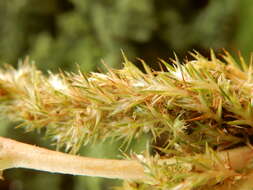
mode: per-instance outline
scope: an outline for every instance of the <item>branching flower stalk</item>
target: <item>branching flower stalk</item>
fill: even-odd
[[[5,138],[0,139],[1,149],[0,160],[1,168],[23,167],[37,169],[45,171],[128,179],[135,179],[139,182],[127,181],[123,184],[122,189],[145,190],[153,189],[157,190],[168,189],[177,190],[206,189],[239,189],[240,186],[248,188],[252,177],[252,150],[250,146],[253,134],[253,62],[246,63],[241,56],[237,61],[227,53],[219,60],[212,51],[209,59],[204,57],[197,53],[192,54],[194,59],[181,64],[177,59],[171,64],[161,60],[164,70],[160,71],[153,71],[143,62],[144,73],[125,58],[124,63],[124,68],[119,70],[109,69],[106,74],[100,73],[91,73],[87,75],[82,73],[63,73],[45,75],[26,61],[16,69],[8,66],[0,71],[0,112],[11,120],[20,122],[19,127],[23,127],[27,131],[46,131],[45,135],[51,138],[56,146],[57,150],[64,148],[67,152],[76,153],[81,146],[99,140],[111,139],[116,140],[123,140],[125,145],[144,134],[149,134],[152,147],[158,153],[147,154],[128,160],[106,160],[90,159],[47,150],[29,145],[21,144]],[[68,160],[72,160],[73,164],[69,166],[65,164]],[[85,168],[91,164],[95,167]],[[118,171],[113,166],[117,166]]]

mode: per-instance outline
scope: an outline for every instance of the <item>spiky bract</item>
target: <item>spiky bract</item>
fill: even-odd
[[[112,138],[117,139],[123,139],[127,143],[145,133],[150,134],[151,143],[160,152],[159,156],[151,157],[147,168],[153,177],[152,183],[143,185],[143,189],[193,189],[197,187],[206,189],[229,180],[233,181],[243,174],[225,168],[211,168],[216,161],[213,156],[207,156],[201,160],[193,160],[193,156],[197,153],[206,153],[207,147],[218,151],[228,149],[240,145],[248,143],[253,132],[253,72],[252,63],[246,64],[242,58],[235,60],[226,52],[222,60],[217,58],[211,51],[211,59],[206,58],[197,53],[193,53],[194,60],[186,61],[183,65],[176,59],[172,65],[163,61],[164,71],[153,71],[143,62],[144,73],[125,58],[123,70],[108,69],[107,74],[97,73],[91,73],[87,75],[80,72],[76,74],[72,73],[65,73],[45,75],[36,69],[34,65],[22,64],[17,70],[9,67],[0,71],[0,91],[1,113],[16,121],[20,121],[22,126],[28,131],[46,129],[46,135],[52,137],[58,148],[65,147],[66,151],[77,152],[81,145],[100,139]],[[162,159],[161,154],[166,158],[178,158],[174,164],[156,164],[156,158]],[[207,168],[205,172],[199,172],[192,169],[198,164],[203,165]],[[142,185],[138,185],[139,189],[142,189]]]

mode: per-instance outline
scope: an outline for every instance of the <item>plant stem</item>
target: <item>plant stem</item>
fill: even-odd
[[[144,174],[144,170],[141,164],[136,161],[124,160],[118,160],[100,159],[77,156],[50,150],[15,141],[7,138],[0,137],[0,170],[11,168],[26,168],[56,173],[79,175],[95,176],[102,177],[110,178],[131,179],[141,179],[145,178]]]
[[[251,147],[245,146],[244,147],[236,148],[230,150],[219,152],[218,155],[221,160],[223,163],[229,165],[227,166],[234,170],[240,170],[246,167],[253,159],[253,150]]]
[[[0,170],[12,168],[26,168],[56,173],[79,175],[93,176],[110,178],[129,179],[134,179],[143,180],[148,179],[144,172],[144,167],[137,161],[123,160],[119,160],[101,159],[84,157],[63,153],[42,148],[23,143],[17,141],[2,137],[0,137]],[[253,158],[253,150],[250,148],[245,146],[243,147],[234,149],[226,151],[219,152],[218,155],[222,162],[222,163],[227,164],[230,168],[234,170],[238,170],[242,169],[248,165]],[[173,163],[173,158],[164,160],[165,162],[172,161]]]

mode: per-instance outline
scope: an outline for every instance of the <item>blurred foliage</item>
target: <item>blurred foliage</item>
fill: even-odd
[[[166,58],[174,51],[185,56],[185,52],[192,49],[227,48],[231,46],[236,28],[235,22],[238,22],[238,7],[239,1],[235,0],[216,0],[208,1],[199,0],[193,1],[181,0],[177,1],[133,0],[111,0],[101,1],[87,0],[83,1],[79,0],[47,0],[43,1],[35,0],[4,0],[0,2],[1,25],[0,34],[1,38],[0,45],[2,51],[0,53],[0,60],[10,63],[15,63],[17,59],[29,55],[40,65],[40,69],[53,69],[65,67],[67,69],[72,69],[76,67],[74,63],[78,63],[84,71],[95,69],[100,65],[102,58],[108,64],[112,66],[117,66],[121,57],[120,49],[123,49],[132,58],[136,56],[144,58],[151,62],[159,57]]]
[[[239,20],[240,20],[238,27],[236,29],[235,41],[236,39],[235,47],[233,48],[241,50],[244,55],[248,57],[252,52],[253,48],[253,44],[252,40],[253,40],[252,36],[253,30],[253,20],[252,22],[253,14],[253,2],[249,0],[244,0],[240,2],[240,5],[238,9]]]
[[[219,49],[223,48],[235,50],[240,49],[247,57],[253,46],[251,35],[253,31],[252,12],[253,2],[249,0],[197,0],[193,1],[183,0],[158,0],[83,0],[0,0],[0,62],[16,65],[18,59],[29,55],[37,64],[40,69],[58,71],[59,68],[66,70],[74,70],[77,63],[83,71],[95,70],[100,67],[102,58],[109,66],[120,67],[121,49],[125,51],[130,59],[141,57],[149,63],[156,64],[158,57],[166,59],[175,51],[181,58],[185,56],[187,51],[195,49],[205,54],[209,48]],[[67,188],[67,190],[93,189],[105,188],[99,178],[92,186],[83,185],[82,178],[63,177],[53,176],[50,173],[50,177],[45,177],[45,181],[50,180],[50,189],[54,190]],[[25,171],[19,177],[10,179],[20,179],[25,185],[20,185],[20,181],[10,181],[0,182],[0,189],[23,190],[21,189],[31,190],[42,186],[44,180],[37,172],[32,174]],[[41,143],[37,138],[30,135],[19,133],[19,130],[13,131],[6,121],[1,121],[1,135],[15,137],[31,143]],[[104,151],[109,153],[108,147],[112,145],[104,145]],[[69,182],[69,185],[64,184],[64,180]],[[30,187],[26,184],[34,183]],[[34,178],[30,179],[31,174]],[[13,176],[16,171],[12,172]]]

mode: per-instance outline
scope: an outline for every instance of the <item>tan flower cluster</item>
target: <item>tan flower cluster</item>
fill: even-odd
[[[20,126],[28,130],[45,131],[45,135],[51,137],[58,149],[62,147],[73,153],[77,152],[81,146],[93,141],[110,138],[115,140],[122,139],[126,145],[133,139],[145,134],[150,134],[151,144],[166,158],[181,158],[177,163],[156,165],[150,169],[151,175],[155,173],[155,181],[163,185],[146,184],[144,189],[193,189],[197,187],[205,189],[212,188],[229,180],[238,179],[238,175],[242,175],[246,173],[238,173],[224,169],[218,170],[209,163],[216,162],[213,156],[208,157],[211,162],[193,160],[192,156],[196,154],[204,154],[209,148],[216,151],[227,150],[250,143],[253,132],[253,93],[252,89],[253,83],[253,62],[247,63],[240,57],[236,60],[226,53],[220,60],[211,52],[210,59],[206,58],[197,53],[192,54],[194,60],[181,63],[177,60],[170,64],[162,61],[164,71],[153,71],[143,61],[143,72],[125,58],[123,68],[119,70],[109,69],[106,74],[98,73],[85,74],[80,71],[76,74],[72,73],[44,74],[36,69],[34,65],[22,63],[17,70],[9,67],[0,70],[0,109],[2,114],[16,121],[21,122]],[[195,163],[190,168],[194,168],[199,164],[207,167],[209,171],[201,172],[189,168],[186,163]],[[162,172],[163,177],[159,178],[157,172]],[[192,179],[198,179],[195,184]],[[186,183],[191,183],[191,185],[182,185]],[[187,172],[180,171],[192,170]]]

